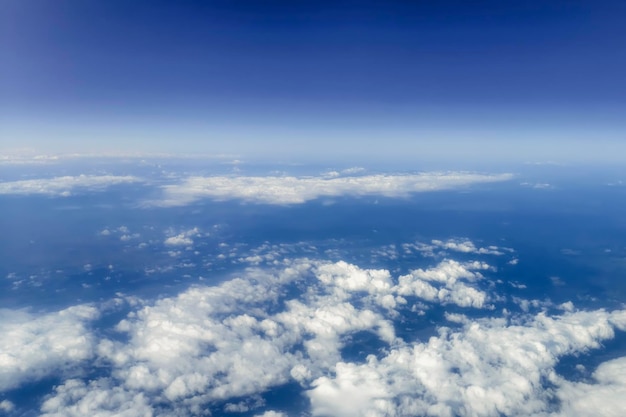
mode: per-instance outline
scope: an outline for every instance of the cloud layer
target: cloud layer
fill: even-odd
[[[189,177],[180,183],[164,186],[164,198],[158,205],[169,206],[184,205],[205,198],[220,200],[238,199],[249,202],[267,204],[299,204],[322,197],[363,196],[406,197],[413,193],[451,189],[477,184],[511,180],[512,174],[482,174],[462,172],[452,172],[438,173],[429,173],[398,175],[373,175],[338,177],[327,176],[317,177],[272,176],[260,177],[228,177],[224,176],[204,177]]]
[[[521,323],[513,323],[505,318],[485,319],[469,322],[459,332],[441,328],[439,336],[433,337],[426,343],[414,343],[392,349],[382,360],[370,355],[365,364],[338,362],[333,377],[321,377],[314,381],[308,395],[311,400],[313,415],[346,417],[399,415],[466,416],[526,416],[548,414],[553,392],[545,386],[545,380],[557,385],[556,396],[572,405],[564,415],[591,415],[584,410],[579,391],[592,392],[604,391],[610,398],[605,407],[609,415],[619,410],[614,406],[624,402],[610,390],[620,383],[622,391],[624,379],[617,375],[624,363],[607,364],[596,371],[596,378],[604,387],[560,381],[553,370],[560,357],[598,347],[601,340],[613,338],[616,315],[602,311],[571,313],[556,317],[548,317],[543,314],[524,318]]]
[[[409,416],[469,417],[530,416],[586,416],[595,410],[604,416],[621,415],[626,384],[624,357],[600,365],[587,380],[569,381],[555,371],[561,358],[599,348],[604,340],[613,338],[616,330],[626,331],[626,311],[578,311],[570,302],[566,311],[557,315],[538,308],[531,312],[495,311],[502,297],[493,291],[498,271],[482,260],[460,262],[450,259],[400,275],[385,269],[366,269],[350,263],[305,259],[282,259],[272,268],[248,268],[239,275],[215,285],[195,286],[176,295],[151,302],[134,300],[135,309],[114,327],[120,337],[95,336],[87,324],[99,316],[95,307],[78,306],[45,316],[5,310],[0,330],[6,335],[0,346],[0,389],[7,390],[52,373],[67,375],[41,405],[42,416],[185,416],[247,412],[260,416],[287,416],[284,410],[267,408],[263,393],[289,383],[299,384],[311,407],[307,412],[314,416],[356,417]],[[426,326],[432,309],[444,309],[446,319],[429,334],[401,331],[406,323],[412,328]],[[492,256],[491,249],[482,252],[470,241],[462,243],[438,243],[434,245],[480,256]],[[107,374],[85,379],[66,372],[96,362]],[[364,334],[374,343],[360,343],[358,337]],[[7,401],[0,406],[10,410],[14,405]],[[355,356],[349,348],[365,351]]]
[[[363,268],[348,262],[272,256],[273,262],[249,268],[217,284],[192,286],[176,295],[153,301],[132,298],[129,315],[104,332],[91,324],[121,299],[103,306],[79,305],[47,314],[10,310],[0,310],[0,392],[5,392],[54,375],[62,381],[40,402],[41,416],[143,416],[250,415],[287,417],[288,411],[268,405],[265,393],[288,384],[299,386],[308,403],[307,415],[342,417],[424,416],[498,417],[503,416],[580,417],[596,413],[605,416],[621,416],[626,396],[626,358],[616,358],[588,371],[580,365],[580,378],[571,381],[556,371],[562,358],[585,354],[626,329],[626,310],[579,310],[570,302],[558,306],[546,301],[514,311],[504,308],[504,296],[496,292],[500,281],[497,269],[485,261],[513,250],[491,246],[483,248],[464,238],[445,241],[434,240],[429,244],[415,244],[408,250],[463,254],[464,262],[445,257],[436,263],[400,273],[384,269]],[[201,234],[194,228],[167,232],[175,243]],[[10,398],[2,399],[0,410],[9,414],[17,410]],[[96,363],[101,373],[89,373]]]
[[[23,180],[8,182],[0,182],[0,195],[5,194],[15,194],[19,195],[40,194],[55,196],[69,196],[75,191],[92,191],[101,190],[113,185],[140,182],[139,178],[132,176],[94,175],[80,175],[76,176],[65,176],[43,179],[37,179]]]

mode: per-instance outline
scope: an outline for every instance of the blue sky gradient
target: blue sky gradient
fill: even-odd
[[[0,97],[2,148],[30,148],[51,152],[81,151],[198,152],[232,153],[248,157],[292,158],[419,159],[620,160],[626,153],[624,144],[626,99],[626,4],[619,2],[559,1],[543,2],[519,1],[442,2],[210,1],[26,1],[8,0],[0,4],[1,34]]]

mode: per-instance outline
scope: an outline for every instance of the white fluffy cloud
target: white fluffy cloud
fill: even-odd
[[[255,203],[274,204],[299,204],[322,197],[363,196],[405,197],[413,193],[429,191],[452,189],[475,184],[511,180],[512,174],[482,174],[462,172],[450,172],[440,173],[429,173],[398,175],[371,175],[344,177],[294,177],[290,176],[244,177],[227,177],[223,176],[207,177],[191,177],[178,184],[164,186],[164,197],[158,204],[165,206],[185,205],[203,198],[222,200],[239,199]]]
[[[287,415],[281,412],[278,412],[270,410],[271,411],[266,411],[265,413],[254,416],[256,417],[287,417]]]
[[[408,344],[391,350],[381,360],[371,355],[365,364],[337,363],[333,377],[321,377],[313,382],[313,387],[308,393],[311,400],[313,415],[345,417],[368,416],[374,417],[391,415],[400,416],[426,415],[433,416],[528,416],[548,411],[549,392],[543,384],[544,379],[559,382],[553,369],[561,356],[599,347],[600,341],[613,337],[611,313],[598,311],[571,313],[552,318],[542,314],[529,318],[521,324],[513,324],[504,319],[485,319],[469,322],[459,332],[441,328],[439,336],[432,337],[428,342]],[[614,415],[623,409],[623,400],[610,390],[618,386],[622,389],[624,380],[619,371],[623,370],[623,362],[603,366],[595,373],[601,387],[576,384],[560,388],[559,397],[577,400],[569,408],[586,407],[586,403],[573,392],[605,390],[609,399],[604,403],[607,413],[588,413],[577,411],[581,415]]]
[[[199,234],[198,228],[192,228],[194,229],[187,230],[173,236],[169,236],[164,240],[164,244],[168,246],[189,246],[193,244],[193,237]]]
[[[512,249],[504,247],[499,247],[491,245],[486,247],[477,247],[470,239],[448,239],[447,241],[437,240],[432,240],[430,244],[423,243],[419,242],[415,243],[406,243],[402,245],[403,249],[407,252],[417,251],[423,253],[428,256],[434,256],[436,250],[446,254],[448,251],[480,255],[502,255],[514,252]]]
[[[274,269],[250,268],[237,277],[211,286],[192,287],[175,296],[140,303],[115,329],[126,337],[95,340],[84,324],[98,314],[92,307],[79,306],[48,316],[19,318],[14,311],[1,329],[12,337],[0,342],[0,352],[10,352],[13,362],[2,356],[1,388],[5,389],[91,358],[110,366],[110,374],[88,381],[68,379],[55,388],[40,407],[43,416],[189,416],[212,412],[254,412],[259,416],[286,416],[281,410],[265,410],[264,392],[287,383],[298,382],[311,403],[311,416],[362,417],[427,415],[445,417],[554,416],[585,416],[598,409],[600,415],[618,415],[623,409],[626,363],[624,358],[604,363],[593,374],[593,381],[569,382],[555,372],[561,357],[583,353],[601,346],[602,341],[612,338],[616,328],[626,331],[626,311],[577,311],[573,303],[560,315],[503,312],[501,316],[474,318],[487,304],[499,302],[486,283],[496,272],[482,261],[460,262],[447,259],[429,268],[416,269],[398,277],[386,269],[365,269],[349,263],[302,259],[281,261]],[[423,340],[397,331],[398,317],[418,325],[429,318],[420,311],[432,305],[455,305],[445,315],[448,324],[437,327],[431,337]],[[343,349],[357,346],[350,340],[360,332],[367,332],[383,349],[360,343],[358,349],[365,351],[358,361]],[[555,411],[554,400],[560,400],[561,408]]]
[[[444,242],[440,240],[432,240],[432,244],[438,247],[445,249],[459,252],[476,254],[480,254],[503,255],[503,250],[508,251],[511,250],[507,248],[501,249],[496,246],[481,247],[477,247],[473,242],[468,239],[450,239]]]
[[[46,400],[41,407],[41,417],[81,417],[85,416],[102,417],[153,417],[153,410],[143,393],[131,392],[120,386],[114,386],[109,379],[103,378],[87,384],[79,380],[73,379],[68,380],[55,388],[55,393]]]
[[[11,401],[7,400],[3,400],[1,401],[0,402],[0,411],[7,413],[9,413],[15,409],[15,406]]]
[[[95,175],[80,175],[78,176],[67,176],[42,179],[35,179],[6,182],[0,182],[0,194],[17,194],[21,195],[36,194],[41,194],[55,196],[70,196],[75,190],[84,191],[90,191],[101,190],[113,185],[132,183],[141,181],[137,177],[131,176]]]
[[[104,340],[99,347],[100,355],[107,358],[117,367],[114,376],[123,381],[125,386],[139,392],[150,392],[166,401],[180,403],[190,409],[207,401],[216,401],[254,394],[295,379],[304,383],[341,359],[342,336],[360,330],[372,330],[389,343],[395,339],[392,325],[376,312],[366,309],[358,309],[348,302],[335,299],[332,294],[310,294],[303,299],[286,301],[283,309],[273,314],[267,311],[267,306],[279,302],[283,286],[310,275],[315,265],[306,261],[298,261],[276,274],[269,274],[251,270],[247,279],[234,279],[215,287],[200,287],[189,290],[176,297],[160,300],[155,305],[141,309],[119,324],[118,329],[131,337],[128,345]],[[295,349],[298,344],[303,345],[302,350]]]
[[[593,374],[593,383],[561,381],[556,395],[563,405],[558,415],[564,417],[583,417],[595,415],[606,417],[622,417],[626,408],[626,358],[619,358],[601,364]]]
[[[91,358],[93,354],[94,337],[85,324],[98,317],[98,312],[95,308],[88,306],[75,306],[59,312],[38,316],[23,311],[5,310],[0,310],[0,379],[0,390],[14,388],[25,382],[40,379],[60,369],[75,366],[81,361]]]
[[[434,268],[425,270],[421,269],[415,270],[408,274],[399,277],[398,284],[395,288],[397,293],[402,296],[413,295],[428,301],[435,301],[445,304],[453,303],[463,307],[483,308],[489,297],[486,293],[464,282],[464,281],[473,282],[483,279],[482,273],[474,271],[490,269],[489,265],[479,262],[471,262],[464,264],[451,260],[445,260]]]

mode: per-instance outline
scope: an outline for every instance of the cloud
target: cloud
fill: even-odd
[[[223,176],[207,177],[190,177],[178,184],[163,186],[164,197],[157,205],[168,206],[176,206],[185,205],[204,198],[219,200],[239,199],[244,201],[263,204],[299,204],[322,197],[364,196],[406,197],[414,193],[458,188],[476,184],[511,180],[512,174],[482,174],[462,172],[453,172],[441,173],[429,173],[398,175],[372,175],[341,177],[293,177],[289,176],[245,177],[227,177]]]
[[[284,271],[278,276],[255,274],[255,283],[247,279],[233,279],[218,286],[193,288],[173,298],[166,298],[149,307],[143,308],[119,324],[118,330],[128,334],[129,344],[105,341],[99,347],[100,354],[110,360],[116,368],[115,377],[124,381],[124,385],[136,391],[152,393],[163,401],[181,403],[181,407],[186,408],[205,403],[253,394],[288,381],[291,368],[298,362],[288,349],[296,341],[283,326],[271,319],[262,307],[278,300],[280,284],[295,279],[299,267],[295,266],[292,271]]]
[[[133,176],[93,175],[80,175],[78,176],[67,176],[44,179],[18,180],[20,181],[4,182],[0,182],[0,195],[5,194],[27,195],[36,194],[40,194],[52,196],[69,196],[76,191],[98,191],[109,187],[113,185],[133,183],[142,181],[138,178]]]
[[[6,413],[9,413],[15,409],[15,406],[11,401],[7,400],[4,400],[0,401],[0,411],[2,411]]]
[[[440,248],[464,253],[481,254],[499,255],[503,255],[503,251],[499,248],[495,246],[483,247],[477,248],[473,242],[467,239],[450,239],[444,242],[440,240],[432,240],[432,244]],[[505,247],[504,250],[508,250]]]
[[[400,308],[402,304],[383,304],[381,296],[392,296],[419,281],[437,288],[462,292],[484,279],[480,271],[491,270],[486,263],[445,260],[433,268],[413,270],[409,275],[395,279],[387,270],[366,270],[345,262],[334,263],[302,260],[286,264],[284,269],[274,274],[251,268],[246,278],[228,281],[216,287],[196,288],[141,310],[120,324],[119,330],[129,333],[131,343],[111,348],[112,358],[119,354],[118,370],[113,374],[124,381],[123,385],[139,392],[155,392],[158,399],[188,406],[258,394],[272,387],[294,380],[302,384],[311,402],[312,414],[318,416],[385,416],[390,415],[489,416],[542,413],[550,409],[550,397],[544,381],[560,382],[554,369],[561,357],[599,347],[601,342],[614,336],[614,327],[625,327],[624,312],[567,312],[560,316],[550,317],[544,313],[508,318],[469,319],[460,315],[448,315],[460,329],[439,328],[439,334],[423,342],[397,339],[392,324],[375,307]],[[365,363],[346,362],[340,351],[347,341],[344,336],[363,330],[376,334],[387,346],[384,356],[369,355]],[[287,299],[274,314],[268,307],[281,300],[281,288],[295,284],[306,280],[308,289],[301,298]],[[468,307],[482,307],[481,303],[461,301],[452,296],[440,297],[424,297],[438,303],[455,303]],[[453,289],[462,284],[463,290]]]
[[[498,303],[498,296],[486,290],[493,268],[481,261],[460,262],[450,259],[399,276],[386,269],[368,269],[343,261],[335,262],[306,259],[275,259],[275,267],[249,268],[218,284],[191,287],[177,295],[153,301],[140,300],[115,328],[123,337],[108,338],[104,331],[98,340],[85,325],[98,314],[93,307],[79,306],[41,317],[12,311],[1,329],[12,337],[0,340],[0,351],[16,358],[12,369],[3,355],[3,390],[68,367],[78,367],[90,358],[109,373],[87,381],[73,377],[60,383],[43,402],[40,410],[45,417],[82,415],[107,416],[185,416],[206,413],[247,412],[267,417],[286,415],[279,410],[268,410],[263,393],[288,383],[299,384],[310,403],[311,416],[485,416],[588,416],[595,397],[603,415],[617,415],[625,384],[626,359],[604,363],[593,374],[593,380],[573,382],[560,377],[555,370],[560,358],[599,348],[603,341],[614,337],[615,329],[626,330],[626,311],[577,311],[572,302],[560,315],[503,312],[501,317],[480,317],[488,302]],[[414,326],[428,325],[429,318],[418,310],[433,305],[441,306],[446,319],[426,338],[413,332],[398,332],[406,319]],[[377,343],[361,343],[356,335],[364,332]],[[364,352],[357,359],[344,349],[355,347]],[[554,399],[562,403],[557,411]]]
[[[30,152],[10,153],[4,150],[0,156],[0,165],[22,165],[39,164],[43,164],[53,162],[57,162],[59,159],[59,157],[54,155],[35,155]]]
[[[489,297],[485,292],[464,283],[463,281],[473,282],[483,279],[482,275],[477,271],[490,269],[489,265],[479,262],[471,262],[463,264],[452,260],[445,260],[434,268],[425,270],[421,269],[414,270],[409,274],[400,276],[395,291],[402,296],[412,295],[428,301],[434,301],[445,304],[453,303],[463,307],[483,308]]]
[[[224,411],[231,413],[235,412],[240,413],[245,412],[263,407],[266,403],[264,399],[259,395],[254,395],[236,403],[227,403],[224,407]]]
[[[620,358],[602,363],[593,374],[593,383],[579,382],[573,382],[561,380],[556,395],[562,404],[561,410],[555,415],[571,417],[583,417],[593,415],[597,415],[605,417],[623,417],[626,394],[626,358]]]
[[[311,401],[313,415],[345,417],[368,416],[373,417],[393,415],[402,416],[420,415],[439,416],[470,416],[533,415],[550,410],[550,391],[545,388],[544,381],[558,382],[554,368],[561,356],[599,347],[600,341],[613,337],[613,328],[610,321],[611,313],[598,311],[566,314],[552,318],[542,314],[528,317],[519,325],[500,318],[469,321],[459,332],[441,328],[440,334],[423,343],[411,343],[392,349],[381,360],[370,354],[365,364],[338,362],[333,377],[323,376],[314,381],[307,394]],[[603,386],[608,397],[603,415],[615,415],[624,408],[618,392],[609,390],[625,380],[619,372],[623,370],[621,362],[606,368],[599,368],[596,377]],[[576,385],[558,394],[562,398],[576,398],[576,394],[589,387]],[[580,408],[585,406],[584,401],[580,401]],[[600,390],[597,385],[591,389]]]
[[[521,186],[536,189],[541,189],[545,190],[548,189],[552,189],[555,187],[554,186],[548,183],[533,183],[524,182],[520,183]]]
[[[283,270],[273,274],[251,269],[246,279],[233,279],[218,286],[193,288],[173,298],[166,298],[133,314],[118,325],[118,330],[129,335],[129,344],[103,340],[98,352],[115,366],[114,376],[124,382],[124,386],[140,392],[152,392],[163,401],[184,403],[185,407],[263,392],[270,387],[283,384],[295,378],[303,382],[339,361],[343,335],[362,330],[376,332],[389,343],[394,340],[393,327],[380,314],[368,309],[358,309],[348,302],[337,300],[332,294],[308,294],[304,299],[284,301],[284,309],[272,314],[266,310],[279,301],[284,286],[295,281],[301,281],[314,271],[314,264],[303,260],[291,263]]]
[[[0,390],[5,390],[17,387],[22,383],[43,378],[63,368],[75,367],[79,362],[92,358],[93,354],[94,337],[85,324],[98,317],[98,312],[94,307],[86,306],[75,306],[62,311],[39,316],[24,311],[6,310],[0,310],[0,386]]]
[[[477,247],[470,239],[448,239],[447,241],[437,240],[432,240],[430,244],[418,242],[414,243],[406,243],[402,245],[405,252],[415,251],[420,252],[428,256],[435,256],[435,250],[440,250],[442,254],[448,251],[473,254],[482,255],[496,255],[500,256],[505,254],[505,252],[511,253],[515,251],[509,248],[491,245],[487,247]]]
[[[76,379],[71,379],[56,387],[53,395],[48,397],[41,407],[41,417],[81,417],[85,416],[102,417],[153,417],[153,410],[143,393],[131,392],[120,386],[114,386],[109,379],[104,378],[93,381],[88,384]]]
[[[169,237],[165,239],[164,244],[170,246],[188,246],[193,244],[193,240],[190,238],[182,234],[180,234],[175,236]]]
[[[326,172],[323,175],[324,178],[336,178],[342,176],[352,176],[366,172],[365,168],[359,167],[351,167],[353,168],[349,168],[339,171],[334,170]]]
[[[196,228],[191,229],[169,237],[164,240],[164,244],[168,246],[189,246],[193,244],[193,240],[192,237],[198,235],[200,231]]]
[[[256,415],[255,417],[287,417],[287,415],[281,412],[278,412],[270,410],[268,411],[264,412],[266,413]]]

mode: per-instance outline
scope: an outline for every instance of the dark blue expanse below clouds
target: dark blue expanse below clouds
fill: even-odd
[[[3,165],[0,198],[2,209],[0,248],[0,412],[10,416],[151,416],[415,416],[619,416],[624,408],[626,357],[626,218],[622,211],[626,200],[623,169],[538,165],[516,167],[509,176],[502,172],[395,172],[351,167],[271,166],[163,159],[89,160],[79,159]]]

